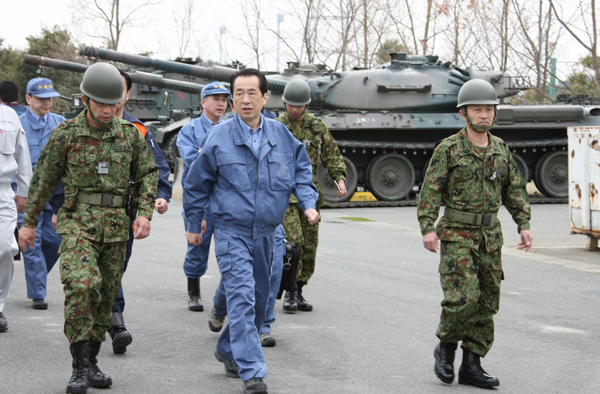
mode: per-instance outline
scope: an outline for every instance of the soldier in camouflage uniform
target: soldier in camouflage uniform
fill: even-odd
[[[54,130],[40,156],[31,182],[23,225],[19,233],[19,242],[22,248],[33,247],[37,219],[59,181],[63,181],[65,189],[65,201],[58,214],[57,232],[62,235],[60,272],[65,294],[65,317],[64,332],[68,339],[73,360],[73,371],[66,393],[86,393],[88,387],[109,387],[113,380],[101,372],[97,365],[97,356],[106,333],[110,328],[111,309],[117,298],[124,265],[130,218],[136,215],[131,208],[128,215],[126,206],[130,174],[134,177],[137,190],[131,193],[139,195],[138,215],[133,225],[136,239],[148,237],[157,189],[158,173],[156,164],[144,138],[131,123],[114,117],[118,104],[123,98],[123,82],[118,70],[107,63],[98,63],[89,67],[84,75],[81,86],[82,98],[87,108],[74,119],[65,121]]]
[[[494,338],[493,316],[499,311],[500,285],[503,275],[501,260],[502,230],[496,214],[503,202],[517,224],[521,237],[519,248],[528,251],[532,243],[532,237],[529,230],[530,206],[524,180],[506,144],[500,139],[490,134],[495,115],[495,107],[498,103],[495,89],[485,80],[471,80],[462,86],[458,96],[458,108],[467,125],[458,133],[443,140],[434,150],[419,197],[418,216],[425,248],[435,253],[441,240],[440,280],[444,295],[440,322],[436,335],[441,341],[435,349],[435,373],[444,383],[451,383],[454,378],[453,361],[458,342],[462,341],[463,356],[458,382],[485,388],[499,386],[498,379],[489,375],[481,368],[480,357],[484,357],[491,348]],[[444,215],[435,228],[441,203],[445,206]]]
[[[297,139],[304,144],[312,164],[313,181],[319,192],[317,211],[320,212],[320,207],[324,202],[323,192],[318,180],[317,171],[321,162],[333,180],[337,182],[339,187],[338,196],[342,197],[347,194],[345,185],[346,167],[342,156],[335,141],[327,128],[320,119],[304,111],[310,100],[310,88],[304,80],[294,79],[286,85],[283,96],[286,110],[277,120],[284,124]],[[302,294],[303,286],[307,284],[314,272],[318,241],[318,224],[311,225],[298,205],[296,199],[292,194],[283,224],[286,238],[299,248],[301,259],[298,269],[297,286],[296,290],[286,292],[283,305],[284,311],[293,313],[297,310],[310,311],[314,308],[304,298]]]

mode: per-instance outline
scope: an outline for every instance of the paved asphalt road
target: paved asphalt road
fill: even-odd
[[[316,307],[312,313],[283,314],[279,300],[276,307],[277,321],[272,329],[278,345],[264,351],[270,373],[266,381],[272,394],[303,393],[474,393],[482,390],[472,387],[442,384],[433,373],[433,351],[442,295],[437,274],[439,256],[423,249],[414,207],[324,210],[316,274],[304,291],[307,298]],[[504,209],[500,212],[505,234],[504,259],[505,277],[500,312],[496,318],[496,343],[482,366],[500,379],[499,391],[507,393],[599,393],[600,389],[600,252],[585,251],[585,237],[569,235],[567,205],[538,205],[533,207],[532,229],[535,248],[527,254],[516,249],[519,238],[514,224]],[[113,355],[108,341],[99,355],[101,369],[113,377],[114,387],[103,392],[135,394],[168,393],[243,393],[241,380],[226,378],[221,364],[212,356],[218,335],[207,330],[207,312],[190,312],[187,308],[186,280],[182,270],[185,244],[180,201],[173,201],[167,214],[155,216],[151,238],[135,242],[133,257],[124,279],[126,302],[125,320],[134,340],[125,355]],[[57,267],[48,277],[48,311],[33,310],[26,294],[22,262],[15,262],[15,274],[4,312],[11,328],[0,336],[0,393],[63,393],[71,372],[68,344],[63,334],[62,291]],[[208,272],[201,282],[205,308],[209,310],[219,276],[215,258],[211,256]],[[347,218],[364,218],[372,221],[356,221]]]

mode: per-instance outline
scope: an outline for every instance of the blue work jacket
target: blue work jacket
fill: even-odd
[[[33,170],[34,170],[40,154],[47,142],[52,131],[61,123],[66,119],[62,116],[51,112],[47,114],[48,118],[45,126],[41,126],[36,115],[31,112],[29,108],[19,118],[26,133],[26,138],[28,143]]]
[[[184,164],[183,175],[182,173],[181,184],[184,185],[191,165],[196,158],[203,139],[206,134],[214,125],[211,120],[210,120],[202,113],[200,117],[194,119],[181,128],[178,134],[177,141],[177,146]],[[217,124],[221,123],[220,119]]]
[[[291,192],[297,197],[299,206],[303,211],[310,208],[314,209],[318,195],[317,189],[312,182],[312,167],[304,146],[279,122],[260,116],[263,134],[260,154],[257,158],[246,141],[245,132],[236,118],[214,126],[208,134],[201,151],[191,166],[183,191],[183,204],[189,224],[188,231],[197,234],[201,233],[201,224],[205,209],[210,200],[210,210],[213,215],[215,228],[231,230],[241,235],[256,238],[272,235],[277,225],[283,222]]]

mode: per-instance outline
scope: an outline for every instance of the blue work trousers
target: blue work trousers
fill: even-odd
[[[54,229],[52,225],[52,211],[48,203],[40,215],[36,229],[36,236],[33,250],[28,247],[23,251],[25,275],[27,288],[27,297],[31,299],[41,299],[46,297],[47,279],[47,275],[52,269],[59,257],[59,249],[61,241],[61,236]],[[23,222],[23,212],[18,215],[19,228]]]
[[[123,275],[126,270],[132,253],[132,248],[134,240],[133,227],[133,222],[130,222],[129,229],[129,238],[126,244],[126,256],[124,264]],[[118,296],[115,304],[112,308],[112,312],[123,313],[125,308],[125,303],[122,282],[121,283]]]
[[[229,323],[224,329],[217,343],[217,351],[226,358],[235,361],[239,367],[239,376],[244,382],[254,378],[266,378],[267,370],[258,333],[259,329],[265,320],[266,308],[270,292],[270,276],[273,254],[274,234],[254,239],[249,235],[242,235],[226,230],[216,228],[214,233],[215,243],[215,251],[225,293]]]
[[[203,219],[207,221],[206,228],[202,236],[202,244],[196,245],[188,244],[187,251],[183,266],[184,272],[187,277],[193,279],[202,277],[207,270],[208,260],[211,242],[211,237],[214,230],[214,223],[212,214],[206,213]],[[183,218],[186,232],[187,232],[189,224],[184,214]]]
[[[270,283],[271,289],[267,305],[266,318],[259,332],[262,333],[271,333],[271,326],[275,321],[275,305],[282,277],[283,269],[283,261],[285,253],[285,236],[283,226],[279,225],[277,228],[275,234],[275,242],[273,260],[270,278]]]
[[[285,235],[282,225],[277,227],[275,234],[275,242],[273,259],[270,277],[270,283],[271,289],[267,306],[265,320],[259,332],[262,333],[271,331],[271,326],[275,321],[275,305],[282,277],[283,265],[283,260],[285,253]],[[221,279],[213,298],[213,306],[220,315],[227,316],[227,304],[222,281]]]

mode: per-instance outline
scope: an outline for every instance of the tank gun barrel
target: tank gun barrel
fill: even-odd
[[[204,85],[164,78],[163,76],[139,71],[128,72],[133,82],[139,85],[147,85],[159,88],[194,94],[199,94]],[[69,71],[83,73],[88,69],[87,65],[39,56],[24,54],[23,59],[25,64],[41,67],[49,67]]]
[[[83,73],[87,70],[88,66],[83,64],[48,58],[26,54],[24,54],[22,58],[25,64],[32,65],[38,67],[48,67],[65,70],[67,71]]]
[[[149,57],[138,55],[133,55],[120,52],[92,47],[86,47],[82,46],[80,49],[80,55],[95,59],[100,59],[113,61],[143,67],[149,67],[175,73],[199,77],[211,80],[224,81],[229,81],[230,77],[238,71],[235,69],[217,66],[205,67],[155,59]]]
[[[170,79],[165,78],[160,75],[137,71],[132,72],[128,72],[133,82],[140,85],[147,85],[159,88],[195,94],[199,94],[204,86],[204,85]]]

